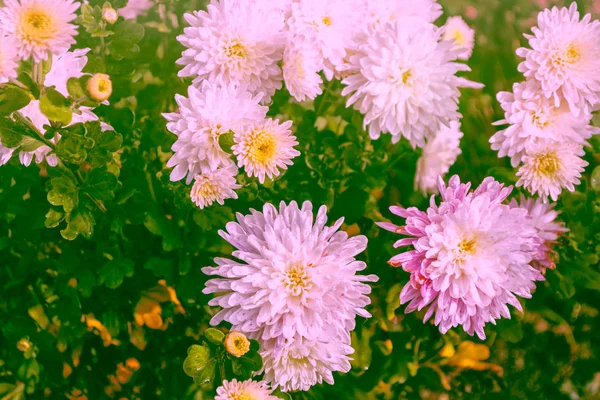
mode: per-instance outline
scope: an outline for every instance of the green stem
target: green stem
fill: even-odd
[[[17,119],[25,124],[38,135],[41,141],[53,150],[56,148],[55,144],[51,142],[47,139],[44,136],[32,123],[29,119],[24,117],[19,111],[18,111],[14,113],[14,115]]]
[[[323,96],[316,111],[316,116],[318,117],[323,109],[326,100],[334,81],[333,78],[327,85],[323,93]]]

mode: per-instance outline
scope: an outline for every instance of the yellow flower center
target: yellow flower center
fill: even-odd
[[[553,63],[557,66],[561,67],[567,65],[571,65],[577,62],[581,57],[581,53],[578,47],[571,43],[564,51],[558,52],[554,55],[553,59]]]
[[[402,76],[402,82],[403,84],[407,84],[408,80],[412,77],[412,72],[410,70],[406,70],[408,71],[403,72],[401,78]]]
[[[475,238],[463,238],[459,243],[456,250],[455,255],[455,262],[460,263],[464,262],[468,255],[472,255],[476,252],[477,248],[477,243]]]
[[[538,129],[542,129],[546,128],[549,124],[550,120],[549,116],[540,111],[536,111],[532,116],[532,121],[533,125],[537,127]]]
[[[249,160],[253,163],[265,166],[265,165],[269,165],[275,155],[277,148],[277,143],[276,139],[272,133],[261,129],[260,131],[254,132],[249,138],[247,143],[248,155]]]
[[[248,52],[247,48],[241,43],[237,40],[234,40],[228,44],[225,48],[225,54],[230,58],[244,58],[247,56]]]
[[[287,269],[285,273],[283,282],[287,290],[293,294],[291,295],[297,296],[303,293],[304,290],[309,289],[312,285],[312,281],[309,275],[304,266],[298,265],[293,265]]]
[[[330,18],[328,16],[324,16],[326,17],[323,17],[322,22],[325,26],[331,26],[332,23]]]
[[[202,180],[197,180],[192,189],[192,194],[194,197],[208,199],[215,198],[219,192],[219,188],[210,181],[206,179]]]
[[[23,13],[20,20],[19,29],[20,36],[24,40],[36,43],[42,43],[54,36],[56,32],[56,24],[53,16],[40,7],[32,7]]]
[[[559,170],[560,166],[560,161],[556,154],[552,152],[537,155],[534,160],[534,170],[537,174],[546,176],[550,177],[554,175]]]
[[[463,47],[466,45],[466,40],[464,34],[459,30],[455,30],[451,33],[450,37],[459,45]]]
[[[230,393],[229,396],[229,400],[258,400],[257,398],[247,392],[243,390],[238,392]]]
[[[112,82],[109,76],[105,74],[99,73],[92,76],[88,81],[86,86],[90,95],[92,99],[100,102],[108,99],[112,93]]]

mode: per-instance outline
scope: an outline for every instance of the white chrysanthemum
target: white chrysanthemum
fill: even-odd
[[[545,200],[549,197],[555,202],[564,187],[573,193],[575,185],[580,184],[581,173],[588,164],[586,161],[581,158],[584,154],[583,147],[573,144],[550,142],[544,144],[532,146],[523,158],[523,164],[518,171],[516,175],[520,178],[516,185],[522,186],[528,190],[534,195],[537,194]]]
[[[17,71],[19,58],[16,49],[16,45],[12,37],[6,36],[2,33],[2,29],[0,26],[0,84],[8,82],[9,80],[17,77]]]
[[[361,27],[360,22],[360,12],[355,11],[359,1],[351,0],[331,0],[327,1],[317,0],[303,0],[292,3],[291,14],[287,22],[292,35],[304,36],[313,41],[321,53],[324,62],[323,69],[326,79],[332,79],[335,69],[343,64],[346,53],[346,49],[352,45],[352,40]]]
[[[242,130],[245,124],[261,121],[265,118],[268,108],[259,104],[261,99],[260,95],[255,96],[248,92],[244,86],[229,85],[222,86],[210,81],[204,81],[199,89],[192,86],[188,88],[188,98],[177,94],[175,99],[179,107],[179,112],[164,114],[168,122],[167,129],[178,137],[172,148],[174,154],[168,162],[167,167],[174,167],[169,178],[173,181],[178,181],[187,176],[186,183],[189,184],[196,175],[202,172],[213,170],[230,162],[229,155],[222,150],[219,144],[220,135],[229,131],[237,132]]]
[[[232,147],[233,152],[237,158],[239,168],[244,167],[246,174],[251,177],[256,176],[260,183],[264,183],[266,177],[272,179],[276,176],[280,176],[280,168],[285,170],[288,166],[294,163],[290,160],[301,153],[293,148],[298,144],[290,129],[293,121],[287,121],[279,125],[279,120],[267,119],[266,120],[253,124],[248,125],[235,134],[234,139],[235,144]]]
[[[262,101],[268,103],[276,90],[281,88],[282,73],[278,63],[282,58],[285,41],[283,13],[273,7],[260,7],[250,0],[219,0],[208,5],[208,11],[196,11],[191,14],[185,14],[185,19],[190,24],[177,39],[187,48],[177,63],[185,66],[178,74],[184,77],[192,76],[196,85],[207,79],[223,85],[244,84],[251,93],[264,95]]]
[[[147,11],[155,4],[152,0],[128,0],[128,1],[125,7],[118,9],[118,15],[126,19],[135,19],[139,16],[146,15]]]
[[[231,381],[224,380],[221,386],[217,390],[217,395],[213,400],[278,400],[278,397],[271,395],[272,391],[264,381],[251,381],[253,380],[239,381],[235,379]]]
[[[539,85],[533,82],[514,83],[513,92],[499,92],[497,98],[505,112],[505,119],[495,123],[495,125],[511,124],[509,127],[496,133],[490,140],[492,149],[499,152],[499,157],[509,156],[513,167],[518,166],[527,150],[537,143],[552,141],[564,143],[572,143],[583,146],[592,135],[600,133],[600,128],[594,127],[590,125],[592,114],[583,109],[578,117],[573,115],[566,104],[556,107],[552,101],[544,97],[540,90]]]
[[[330,342],[313,341],[302,338],[297,338],[293,340],[279,339],[271,339],[261,343],[261,355],[263,359],[264,379],[272,383],[273,388],[279,387],[283,391],[307,391],[311,387],[324,381],[334,385],[333,372],[348,372],[351,368],[349,355],[355,351],[348,343],[334,341]]]
[[[50,70],[45,77],[44,85],[48,87],[53,87],[64,96],[68,96],[67,82],[70,77],[78,78],[83,75],[83,69],[87,63],[87,54],[90,49],[79,49],[72,52],[67,52],[61,55],[52,57],[52,65]],[[28,105],[19,111],[24,117],[30,119],[33,124],[42,134],[45,133],[44,125],[50,125],[48,118],[41,112],[40,107],[39,100],[32,100]],[[52,166],[57,166],[58,160],[55,154],[47,156],[51,149],[49,146],[44,145],[31,152],[19,152],[19,158],[22,164],[26,166],[30,165],[31,161],[35,158],[36,163],[40,163],[45,160]],[[73,118],[71,124],[94,121],[98,119],[90,107],[80,107],[81,114],[73,113]],[[61,137],[58,135],[50,141],[56,144]]]
[[[296,100],[301,101],[308,99],[312,100],[322,93],[321,85],[322,79],[318,72],[322,69],[323,63],[322,56],[315,46],[313,42],[300,36],[294,36],[289,40],[284,53],[282,66],[285,85],[287,89]]]
[[[417,162],[417,168],[415,178],[415,190],[418,189],[422,191],[424,195],[437,193],[439,176],[443,177],[454,163],[461,152],[460,145],[460,139],[464,136],[460,129],[460,122],[456,121],[452,121],[449,128],[443,124],[441,129],[433,139],[427,141],[421,156]]]
[[[456,47],[461,50],[461,52],[458,58],[465,60],[469,59],[472,53],[474,45],[475,33],[463,19],[459,16],[449,17],[444,27],[444,40],[449,40],[454,42]]]
[[[307,339],[318,340],[324,337],[332,340],[347,341],[350,337],[348,331],[354,329],[356,314],[367,318],[371,315],[363,308],[371,302],[367,296],[371,288],[363,282],[374,282],[378,279],[375,275],[363,276],[356,273],[366,268],[366,264],[354,258],[366,248],[367,240],[365,236],[348,237],[346,233],[338,230],[343,221],[343,217],[330,227],[325,226],[327,220],[326,207],[322,206],[314,218],[312,204],[306,201],[299,210],[297,202],[280,203],[279,210],[270,204],[265,204],[262,213],[253,209],[250,215],[237,215],[238,223],[230,222],[219,234],[238,250],[232,252],[241,262],[223,258],[216,258],[217,267],[206,267],[201,270],[206,274],[223,277],[208,281],[203,292],[219,294],[208,304],[224,308],[212,318],[211,324],[217,325],[224,320],[232,324],[232,330],[240,331],[258,339],[294,339],[299,335]]]
[[[37,62],[47,59],[49,54],[60,55],[67,51],[71,45],[75,43],[74,37],[77,33],[76,26],[70,23],[76,18],[75,12],[81,4],[73,0],[5,0],[5,7],[0,8],[0,27],[9,35],[15,38],[18,53],[20,58],[27,59],[31,57]]]
[[[569,8],[554,8],[541,12],[538,16],[538,26],[531,29],[534,35],[525,35],[532,49],[522,48],[517,49],[517,55],[525,59],[519,66],[519,71],[523,72],[526,77],[537,80],[540,84],[544,95],[548,98],[552,98],[556,106],[560,105],[562,97],[566,100],[572,112],[576,115],[581,111],[590,111],[590,105],[600,105],[600,21],[590,22],[591,18],[590,14],[585,15],[581,21],[577,7],[577,3],[573,2]]]
[[[552,248],[560,235],[568,231],[563,222],[557,220],[560,213],[554,209],[556,203],[549,203],[545,202],[539,198],[527,198],[521,194],[519,201],[513,198],[509,204],[511,208],[519,207],[528,210],[528,216],[531,218],[540,238],[542,239],[543,243],[538,249],[533,261],[532,265],[542,273],[548,268],[555,269],[554,254]]]
[[[440,127],[460,118],[458,111],[459,86],[469,85],[469,81],[454,76],[459,71],[469,71],[468,66],[454,62],[460,52],[452,47],[452,42],[440,41],[441,29],[418,19],[403,19],[391,24],[387,24],[376,30],[372,29],[366,42],[358,46],[356,54],[351,56],[348,68],[348,76],[341,82],[347,86],[341,93],[348,96],[347,107],[352,105],[364,115],[364,124],[373,140],[379,138],[381,133],[390,133],[395,144],[402,136],[406,137],[412,145],[422,147],[426,138],[431,138],[439,131]]]
[[[190,196],[192,200],[200,209],[212,205],[215,201],[222,205],[224,204],[224,200],[230,198],[237,199],[237,195],[234,191],[242,186],[236,183],[236,177],[238,170],[233,161],[227,166],[215,170],[202,173],[196,176],[194,184],[191,190]]]

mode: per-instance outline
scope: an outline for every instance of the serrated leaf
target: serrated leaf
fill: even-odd
[[[115,197],[114,192],[118,184],[118,180],[116,176],[107,171],[106,167],[92,169],[89,173],[81,188],[85,192],[92,196],[93,198],[104,201],[112,200]]]
[[[105,285],[108,289],[115,289],[123,283],[125,277],[133,277],[134,265],[133,261],[126,259],[121,260],[113,260],[109,261],[101,268],[97,271],[98,277],[98,282]]]
[[[46,215],[45,226],[48,228],[53,228],[57,226],[63,221],[65,217],[65,213],[52,209],[50,209],[48,213]]]

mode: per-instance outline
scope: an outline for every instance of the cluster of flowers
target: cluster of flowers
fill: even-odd
[[[527,199],[521,196],[520,201],[505,202],[512,190],[488,176],[475,191],[469,191],[471,184],[461,184],[458,176],[453,176],[446,187],[440,177],[439,188],[442,200],[438,206],[433,197],[429,208],[424,212],[416,208],[390,207],[392,213],[406,219],[406,224],[402,227],[388,222],[378,223],[381,228],[409,237],[398,240],[393,247],[413,246],[414,250],[407,251],[394,256],[388,262],[395,267],[401,266],[405,271],[410,273],[410,280],[404,287],[400,295],[401,304],[410,302],[405,312],[426,309],[424,320],[428,320],[435,314],[434,322],[443,334],[460,324],[469,335],[477,334],[481,339],[485,339],[484,325],[501,317],[510,318],[509,304],[522,311],[517,296],[529,299],[537,281],[542,279],[546,268],[554,268],[552,245],[561,233],[566,231],[562,223],[554,221],[559,214],[550,205],[538,199]]]
[[[262,183],[279,175],[299,153],[294,147],[297,143],[291,131],[291,123],[266,118],[267,106],[275,92],[284,85],[296,101],[312,100],[322,92],[323,76],[328,80],[341,79],[348,104],[364,114],[364,123],[373,139],[390,132],[395,143],[404,135],[414,146],[422,147],[430,140],[417,181],[424,191],[434,188],[436,175],[446,173],[460,151],[458,145],[461,136],[458,109],[459,87],[481,87],[474,83],[456,76],[456,72],[469,70],[467,66],[456,62],[458,58],[467,59],[472,51],[474,34],[460,17],[450,18],[445,28],[439,28],[432,23],[441,15],[441,7],[433,0],[284,0],[278,1],[212,0],[206,11],[196,11],[184,16],[189,25],[178,39],[186,48],[178,61],[183,67],[178,76],[194,78],[187,97],[177,96],[178,112],[166,114],[167,128],[178,137],[172,148],[175,153],[167,165],[173,167],[170,180],[177,181],[185,178],[188,185],[195,179],[191,199],[201,208],[216,201],[221,205],[226,198],[236,198],[238,168],[243,168],[248,176],[256,176]],[[438,160],[434,153],[441,151],[446,155]]]
[[[326,206],[322,206],[314,217],[312,204],[306,201],[300,208],[295,201],[287,205],[282,202],[278,208],[266,203],[262,211],[251,210],[251,215],[237,215],[237,222],[229,222],[220,235],[236,249],[232,255],[240,261],[223,258],[214,259],[217,266],[202,268],[205,274],[218,277],[207,281],[204,293],[217,293],[209,305],[223,308],[210,320],[213,325],[226,321],[232,324],[232,329],[259,341],[265,380],[275,388],[279,387],[283,391],[307,390],[312,386],[323,381],[333,384],[333,371],[346,372],[350,370],[349,355],[354,352],[350,344],[350,333],[355,327],[355,316],[371,317],[365,308],[370,302],[368,295],[372,290],[366,282],[375,282],[378,278],[374,275],[356,275],[366,268],[366,264],[354,258],[366,248],[367,240],[365,236],[348,237],[347,233],[338,230],[344,219],[337,220],[333,226],[327,226]]]
[[[76,17],[75,13],[81,4],[72,0],[7,0],[4,7],[0,7],[0,85],[13,85],[21,88],[25,87],[18,79],[17,71],[21,62],[31,61],[33,69],[32,79],[44,87],[52,87],[63,96],[68,97],[67,82],[70,78],[79,78],[84,75],[83,70],[87,62],[88,49],[69,50],[71,45],[75,43],[76,26],[71,23]],[[34,99],[21,109],[15,112],[15,116],[36,129],[41,136],[46,133],[46,127],[50,125],[50,121],[40,108],[40,100]],[[106,74],[96,74],[87,81],[87,95],[97,102],[106,101],[112,92],[112,83]],[[27,167],[34,158],[37,164],[46,161],[50,166],[56,166],[58,162],[57,156],[51,153],[52,149],[47,145],[43,145],[30,152],[25,149],[18,149],[19,161]],[[71,124],[99,120],[90,107],[80,106],[73,113]],[[17,150],[3,146],[0,141],[0,165],[6,164]],[[55,146],[61,135],[57,134],[45,140],[50,144]],[[51,65],[49,71],[44,75],[42,61]],[[112,129],[107,124],[102,124],[103,129]]]
[[[517,173],[519,180],[516,186],[523,186],[533,194],[556,201],[563,188],[574,192],[574,186],[580,183],[581,174],[588,163],[582,159],[587,141],[592,135],[600,133],[600,128],[591,126],[592,112],[600,108],[600,21],[591,21],[591,15],[587,14],[581,19],[575,2],[568,8],[557,8],[547,9],[539,14],[537,27],[532,28],[533,35],[525,35],[532,49],[519,47],[516,54],[525,59],[518,67],[527,80],[513,85],[513,93],[501,92],[496,96],[505,112],[505,119],[497,122],[498,125],[510,125],[507,129],[497,132],[490,140],[493,149],[498,151],[500,157],[509,156],[513,167],[521,165]]]

